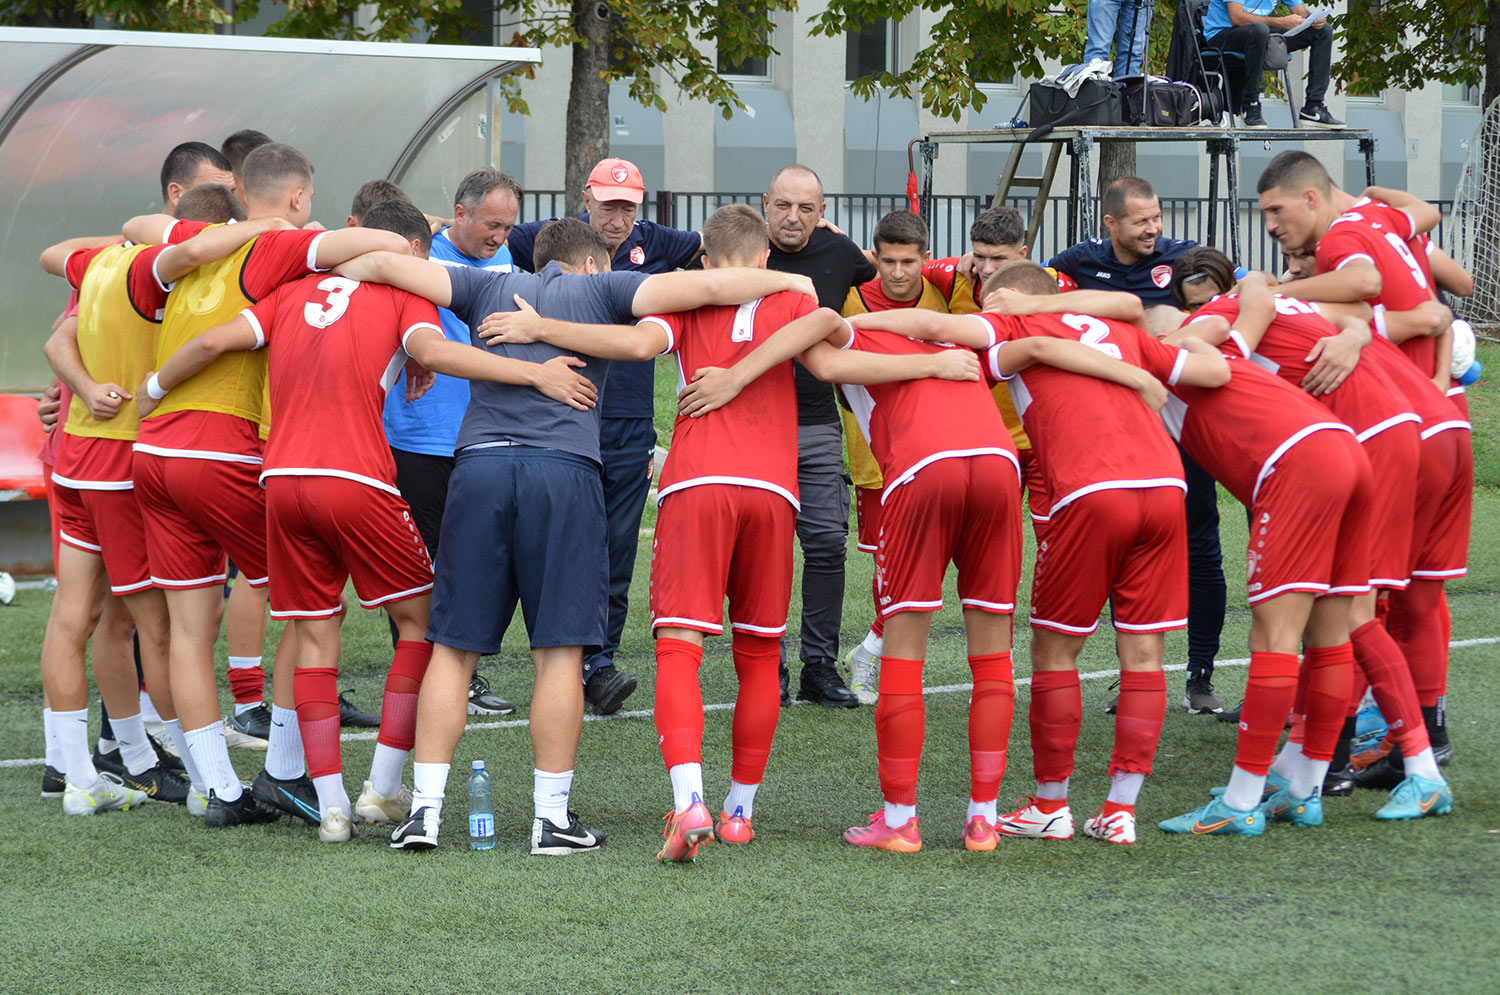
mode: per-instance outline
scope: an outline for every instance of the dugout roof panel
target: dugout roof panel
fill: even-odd
[[[45,246],[72,236],[113,232],[130,216],[160,210],[159,171],[165,154],[181,141],[200,140],[217,147],[233,131],[253,127],[308,154],[316,169],[313,218],[328,227],[342,227],[355,189],[370,179],[411,180],[429,197],[473,168],[498,164],[499,142],[489,123],[497,117],[492,81],[541,61],[537,49],[398,44],[108,31],[0,28],[0,391],[38,390],[52,379],[41,352],[53,320],[67,301],[66,286],[41,271],[36,260]]]

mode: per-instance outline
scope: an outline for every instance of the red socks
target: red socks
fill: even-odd
[[[249,704],[263,702],[265,694],[266,674],[262,665],[246,667],[232,667],[228,669],[227,678],[233,700],[238,704]]]
[[[1305,726],[1302,746],[1304,756],[1316,761],[1330,761],[1342,731],[1353,684],[1354,650],[1349,642],[1337,646],[1308,648],[1304,652],[1304,660],[1307,670],[1307,686],[1305,710]]]
[[[337,700],[337,668],[308,668],[298,667],[294,673],[293,692],[299,728],[307,763],[308,774],[313,778],[342,773],[339,734],[339,708]]]
[[[875,714],[878,772],[884,801],[893,804],[916,805],[915,793],[925,727],[925,716],[922,695],[922,660],[908,660],[885,657],[882,661],[879,680],[879,695]]]
[[[1013,718],[1015,692],[1011,652],[969,657],[973,683],[969,715],[969,743],[971,763],[971,801],[984,802],[996,799],[1007,761],[1008,740]]]
[[[1111,777],[1118,773],[1136,773],[1149,776],[1162,729],[1166,704],[1166,680],[1163,671],[1122,671],[1120,677],[1119,697],[1115,722],[1115,741],[1108,772]]]
[[[391,667],[385,683],[378,742],[399,750],[411,751],[414,741],[418,694],[420,686],[433,652],[432,644],[423,640],[397,642]]]
[[[701,763],[701,747],[704,724],[702,699],[698,673],[702,658],[702,647],[684,640],[659,637],[656,642],[657,680],[654,716],[663,757],[668,769],[683,763]]]
[[[1273,759],[1278,740],[1286,719],[1293,706],[1298,684],[1299,661],[1297,655],[1263,652],[1252,652],[1236,748],[1235,766],[1254,774],[1265,776]],[[1340,699],[1340,710],[1345,702]]]
[[[1399,744],[1404,756],[1415,756],[1430,745],[1410,670],[1400,648],[1378,621],[1371,621],[1359,627],[1351,635],[1356,661],[1367,679],[1390,734]]]
[[[1032,679],[1032,691],[1029,720],[1034,760],[1034,777],[1040,783],[1065,781],[1071,774],[1074,766],[1074,754],[1082,717],[1081,693],[1078,674],[1075,670],[1034,672]]]
[[[736,632],[732,636],[733,659],[739,685],[732,722],[732,779],[741,784],[754,785],[762,782],[780,712],[779,665],[779,639]]]
[[[1408,664],[1419,704],[1423,707],[1434,707],[1445,686],[1448,661],[1447,641],[1444,635],[1444,595],[1442,581],[1413,579],[1407,590],[1393,592],[1390,597],[1392,630],[1396,635],[1396,641]]]

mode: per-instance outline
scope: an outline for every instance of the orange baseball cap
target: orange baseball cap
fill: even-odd
[[[644,184],[640,171],[632,162],[618,158],[608,158],[599,162],[590,173],[585,187],[597,201],[626,201],[640,205],[644,199]]]

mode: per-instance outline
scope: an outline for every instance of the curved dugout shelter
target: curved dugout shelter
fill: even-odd
[[[215,146],[236,130],[252,127],[305,152],[316,166],[313,218],[330,228],[343,226],[354,191],[368,179],[391,178],[429,210],[450,204],[459,179],[470,170],[500,161],[498,80],[503,75],[541,62],[538,49],[401,44],[109,31],[0,28],[0,392],[36,392],[53,380],[41,351],[54,319],[67,301],[66,287],[40,270],[37,260],[42,248],[67,237],[114,232],[129,216],[160,210],[159,170],[164,156],[175,144],[196,139]]]

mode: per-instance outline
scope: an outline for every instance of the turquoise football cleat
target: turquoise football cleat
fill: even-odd
[[[1403,780],[1390,792],[1390,800],[1375,813],[1375,819],[1391,821],[1419,819],[1427,815],[1441,815],[1451,813],[1454,796],[1446,781],[1441,779],[1434,780],[1412,774]]]
[[[1290,786],[1290,780],[1280,775],[1272,768],[1267,773],[1262,793],[1263,801],[1278,791]],[[1222,797],[1228,787],[1222,785],[1209,788],[1210,796],[1214,798]]]
[[[1321,826],[1323,822],[1323,808],[1321,798],[1318,794],[1302,799],[1293,798],[1288,788],[1280,788],[1261,804],[1260,811],[1268,821],[1287,822],[1294,826],[1306,828]]]
[[[1173,834],[1259,836],[1264,833],[1266,820],[1258,808],[1247,811],[1241,811],[1230,808],[1222,802],[1222,798],[1215,798],[1207,805],[1180,816],[1165,820],[1157,824],[1160,830]]]

